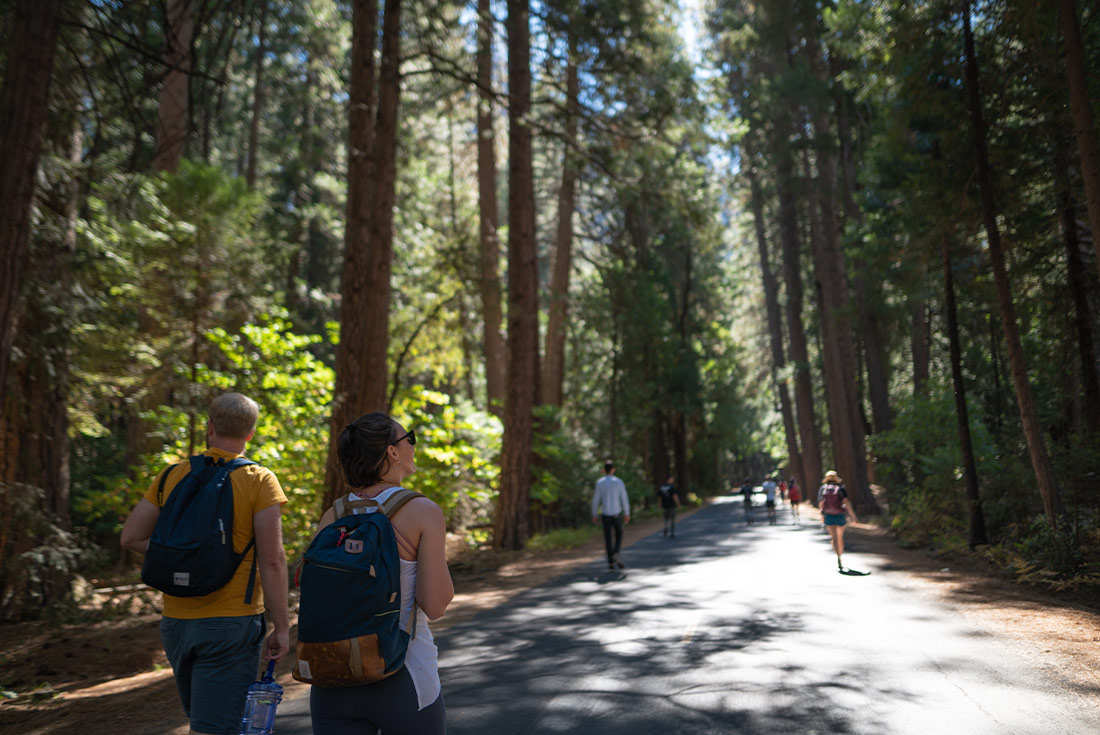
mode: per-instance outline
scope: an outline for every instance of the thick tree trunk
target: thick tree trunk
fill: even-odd
[[[868,272],[870,266],[862,253],[863,243],[857,243],[856,248],[859,253],[855,259],[853,284],[856,296],[861,339],[864,349],[864,361],[866,370],[868,395],[870,400],[875,433],[887,431],[892,427],[892,413],[889,403],[889,375],[879,318],[875,307],[878,302],[868,284],[868,279],[874,276]],[[862,212],[855,199],[858,184],[855,171],[856,164],[849,108],[850,101],[843,87],[837,82],[834,96],[837,112],[837,127],[840,144],[840,159],[842,178],[845,220],[858,230],[862,222]],[[831,71],[835,80],[838,71],[834,67]]]
[[[379,83],[379,100],[374,145],[374,174],[377,179],[372,205],[376,209],[370,219],[365,308],[363,316],[367,323],[364,335],[368,358],[362,363],[363,371],[360,375],[365,410],[390,410],[387,398],[387,363],[389,332],[390,285],[393,255],[394,212],[396,200],[398,134],[397,130],[401,80],[400,73],[401,0],[386,0],[383,15],[382,44]]]
[[[943,233],[941,241],[942,256],[945,284],[945,301],[944,305],[950,348],[951,370],[960,444],[968,503],[969,523],[969,545],[971,549],[988,542],[979,492],[977,471],[969,425],[969,418],[961,362],[961,349],[958,326],[950,242],[947,235]]]
[[[32,238],[28,283],[21,300],[24,317],[15,340],[17,357],[8,376],[12,390],[7,393],[0,421],[0,620],[31,618],[67,602],[71,596],[70,584],[78,556],[71,537],[68,420],[70,366],[74,304],[72,277],[77,241],[77,216],[80,193],[79,167],[84,144],[77,116],[78,100],[70,88],[55,96],[55,109],[70,111],[53,116],[48,137],[56,158],[40,181],[44,224]]]
[[[787,381],[782,375],[786,372],[786,363],[783,345],[780,306],[778,300],[778,287],[775,276],[771,269],[764,219],[763,197],[757,177],[750,172],[751,202],[763,281],[765,301],[772,357],[772,377],[778,394],[788,453],[789,474],[805,479],[805,475]]]
[[[1068,283],[1074,306],[1074,322],[1077,332],[1082,374],[1082,384],[1084,395],[1083,412],[1089,433],[1100,436],[1100,382],[1098,378],[1099,363],[1093,337],[1091,308],[1089,304],[1089,283],[1086,279],[1084,260],[1081,253],[1077,217],[1077,211],[1067,159],[1067,153],[1060,149],[1057,153],[1058,208],[1061,214],[1064,246],[1066,251]]]
[[[499,270],[500,248],[498,233],[497,177],[494,134],[492,77],[494,25],[490,0],[478,0],[478,30],[477,73],[479,96],[477,124],[478,132],[478,182],[480,225],[480,263],[479,288],[482,310],[484,363],[486,379],[486,402],[489,410],[498,416],[502,415],[507,383],[507,352],[501,329],[503,319]]]
[[[558,198],[558,220],[554,262],[550,293],[549,315],[546,336],[543,378],[544,400],[548,405],[561,406],[563,398],[565,344],[568,310],[575,189],[577,170],[575,149],[577,142],[577,115],[579,83],[575,41],[570,40],[571,47],[567,70],[566,97],[566,115],[561,185]]]
[[[968,1],[963,12],[966,65],[966,82],[984,220],[1002,324],[1011,368],[1012,378],[1029,453],[1048,521],[1056,530],[1061,523],[1064,512],[1059,489],[1047,449],[1027,373],[1026,361],[1019,333],[997,217],[992,175],[987,152],[987,137],[979,86],[979,73],[970,19],[970,6]]]
[[[255,68],[253,98],[249,133],[248,156],[246,175],[246,182],[250,190],[255,188],[259,136],[264,100],[264,83],[263,76],[266,51],[266,26],[268,5],[266,0],[260,0],[260,8],[257,53]]]
[[[531,92],[529,7],[527,0],[508,0],[509,140],[508,340],[509,370],[504,417],[501,482],[494,529],[494,542],[499,549],[521,549],[527,540],[533,445],[533,413],[539,378],[538,343],[538,279],[535,237],[535,208],[532,163],[532,134],[526,118],[530,111]]]
[[[356,0],[353,5],[348,144],[348,185],[340,321],[340,340],[337,350],[330,442],[326,471],[326,483],[329,490],[324,503],[327,508],[334,498],[347,490],[336,450],[336,439],[348,423],[369,410],[362,380],[373,351],[380,347],[369,342],[370,327],[367,323],[367,290],[370,284],[370,221],[375,205],[374,196],[377,186],[373,153],[375,134],[375,53],[378,9],[377,0]],[[386,354],[387,340],[380,348]]]
[[[823,359],[826,381],[826,400],[829,410],[831,435],[837,469],[845,480],[851,498],[861,515],[872,515],[879,511],[870,490],[866,462],[864,435],[856,381],[856,353],[849,322],[848,279],[840,235],[840,224],[837,214],[837,162],[828,117],[822,102],[813,109],[813,123],[817,140],[816,156],[817,176],[811,179],[812,200],[818,209],[817,235],[814,239],[815,273],[822,308],[820,316],[822,331]],[[815,40],[811,44],[814,66],[821,66]]]
[[[4,412],[8,368],[17,327],[23,280],[28,259],[32,204],[35,192],[35,180],[47,116],[50,82],[62,4],[61,0],[18,0],[12,11],[5,60],[3,85],[0,89],[0,181],[0,276],[0,417]]]
[[[1087,81],[1086,60],[1077,13],[1075,0],[1058,0],[1058,13],[1066,57],[1066,70],[1071,104],[1085,190],[1088,215],[1094,247],[1097,253],[1097,265],[1100,269],[1100,154],[1098,150],[1091,103]]]
[[[855,258],[853,284],[856,296],[861,339],[864,349],[864,360],[866,371],[868,396],[871,404],[874,433],[888,431],[892,426],[892,413],[889,403],[889,378],[878,315],[875,308],[877,300],[868,284],[868,279],[872,278],[866,258],[861,254]],[[858,229],[862,222],[862,214],[854,195],[857,185],[846,96],[842,91],[838,93],[838,132],[841,145],[841,163],[844,209],[847,222]],[[863,243],[857,243],[856,248],[862,250]]]
[[[821,453],[821,441],[817,423],[807,341],[802,320],[803,292],[801,269],[801,245],[798,228],[798,209],[795,198],[793,161],[786,140],[780,140],[775,153],[777,160],[777,185],[780,237],[783,255],[783,274],[787,297],[786,314],[794,374],[796,415],[801,448],[802,474],[796,477],[806,488],[821,480],[823,472]]]
[[[154,170],[175,172],[183,155],[189,132],[190,75],[192,63],[192,46],[194,27],[194,17],[193,0],[170,0],[167,7],[164,60],[166,68],[159,99],[155,146],[152,164]]]

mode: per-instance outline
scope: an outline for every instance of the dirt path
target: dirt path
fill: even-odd
[[[19,698],[0,703],[0,733],[26,735],[100,735],[168,733],[186,735],[187,729],[159,641],[158,615],[150,605],[146,612],[88,624],[69,624],[56,629],[37,624],[8,625],[0,629],[0,687],[20,693]],[[949,563],[923,552],[897,548],[882,530],[860,525],[849,532],[854,551],[879,554],[890,560],[890,568],[909,573],[922,592],[937,596],[960,613],[993,622],[1008,635],[1042,644],[1043,655],[1085,687],[1100,690],[1100,609],[1014,585],[980,562],[968,560]],[[432,626],[438,631],[469,619],[482,610],[498,606],[517,593],[547,581],[603,554],[602,538],[594,537],[589,543],[566,551],[516,554],[496,569],[478,570],[479,562],[461,558],[453,565],[457,594],[445,617]],[[660,519],[641,519],[626,526],[624,547],[660,529]],[[309,689],[290,678],[291,657],[278,665],[279,679],[289,697],[303,696]]]

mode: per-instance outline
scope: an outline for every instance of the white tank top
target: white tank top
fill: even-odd
[[[413,631],[406,654],[405,665],[411,676],[418,698],[418,708],[422,709],[434,703],[440,694],[441,688],[438,672],[438,653],[426,614],[417,606]],[[407,629],[409,618],[412,612],[415,595],[417,562],[401,558],[400,564],[401,599],[400,622],[403,629]],[[385,490],[372,498],[380,504],[384,503],[400,487],[393,487]],[[356,508],[354,512],[375,512],[376,508]],[[348,501],[362,500],[358,495],[349,494]]]

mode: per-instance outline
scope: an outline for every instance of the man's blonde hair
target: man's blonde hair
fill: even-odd
[[[255,401],[239,393],[226,393],[215,398],[210,407],[209,414],[209,419],[217,435],[225,438],[248,439],[255,429],[260,407]]]

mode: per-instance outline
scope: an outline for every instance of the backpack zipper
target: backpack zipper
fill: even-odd
[[[220,517],[218,520],[222,540],[222,544],[225,545],[226,543],[226,537],[224,523]]]
[[[319,562],[314,560],[306,559],[303,564],[310,564],[320,568],[346,573],[357,574],[362,574],[373,577],[377,576],[372,564],[369,570],[364,570],[359,566],[330,564]]]

